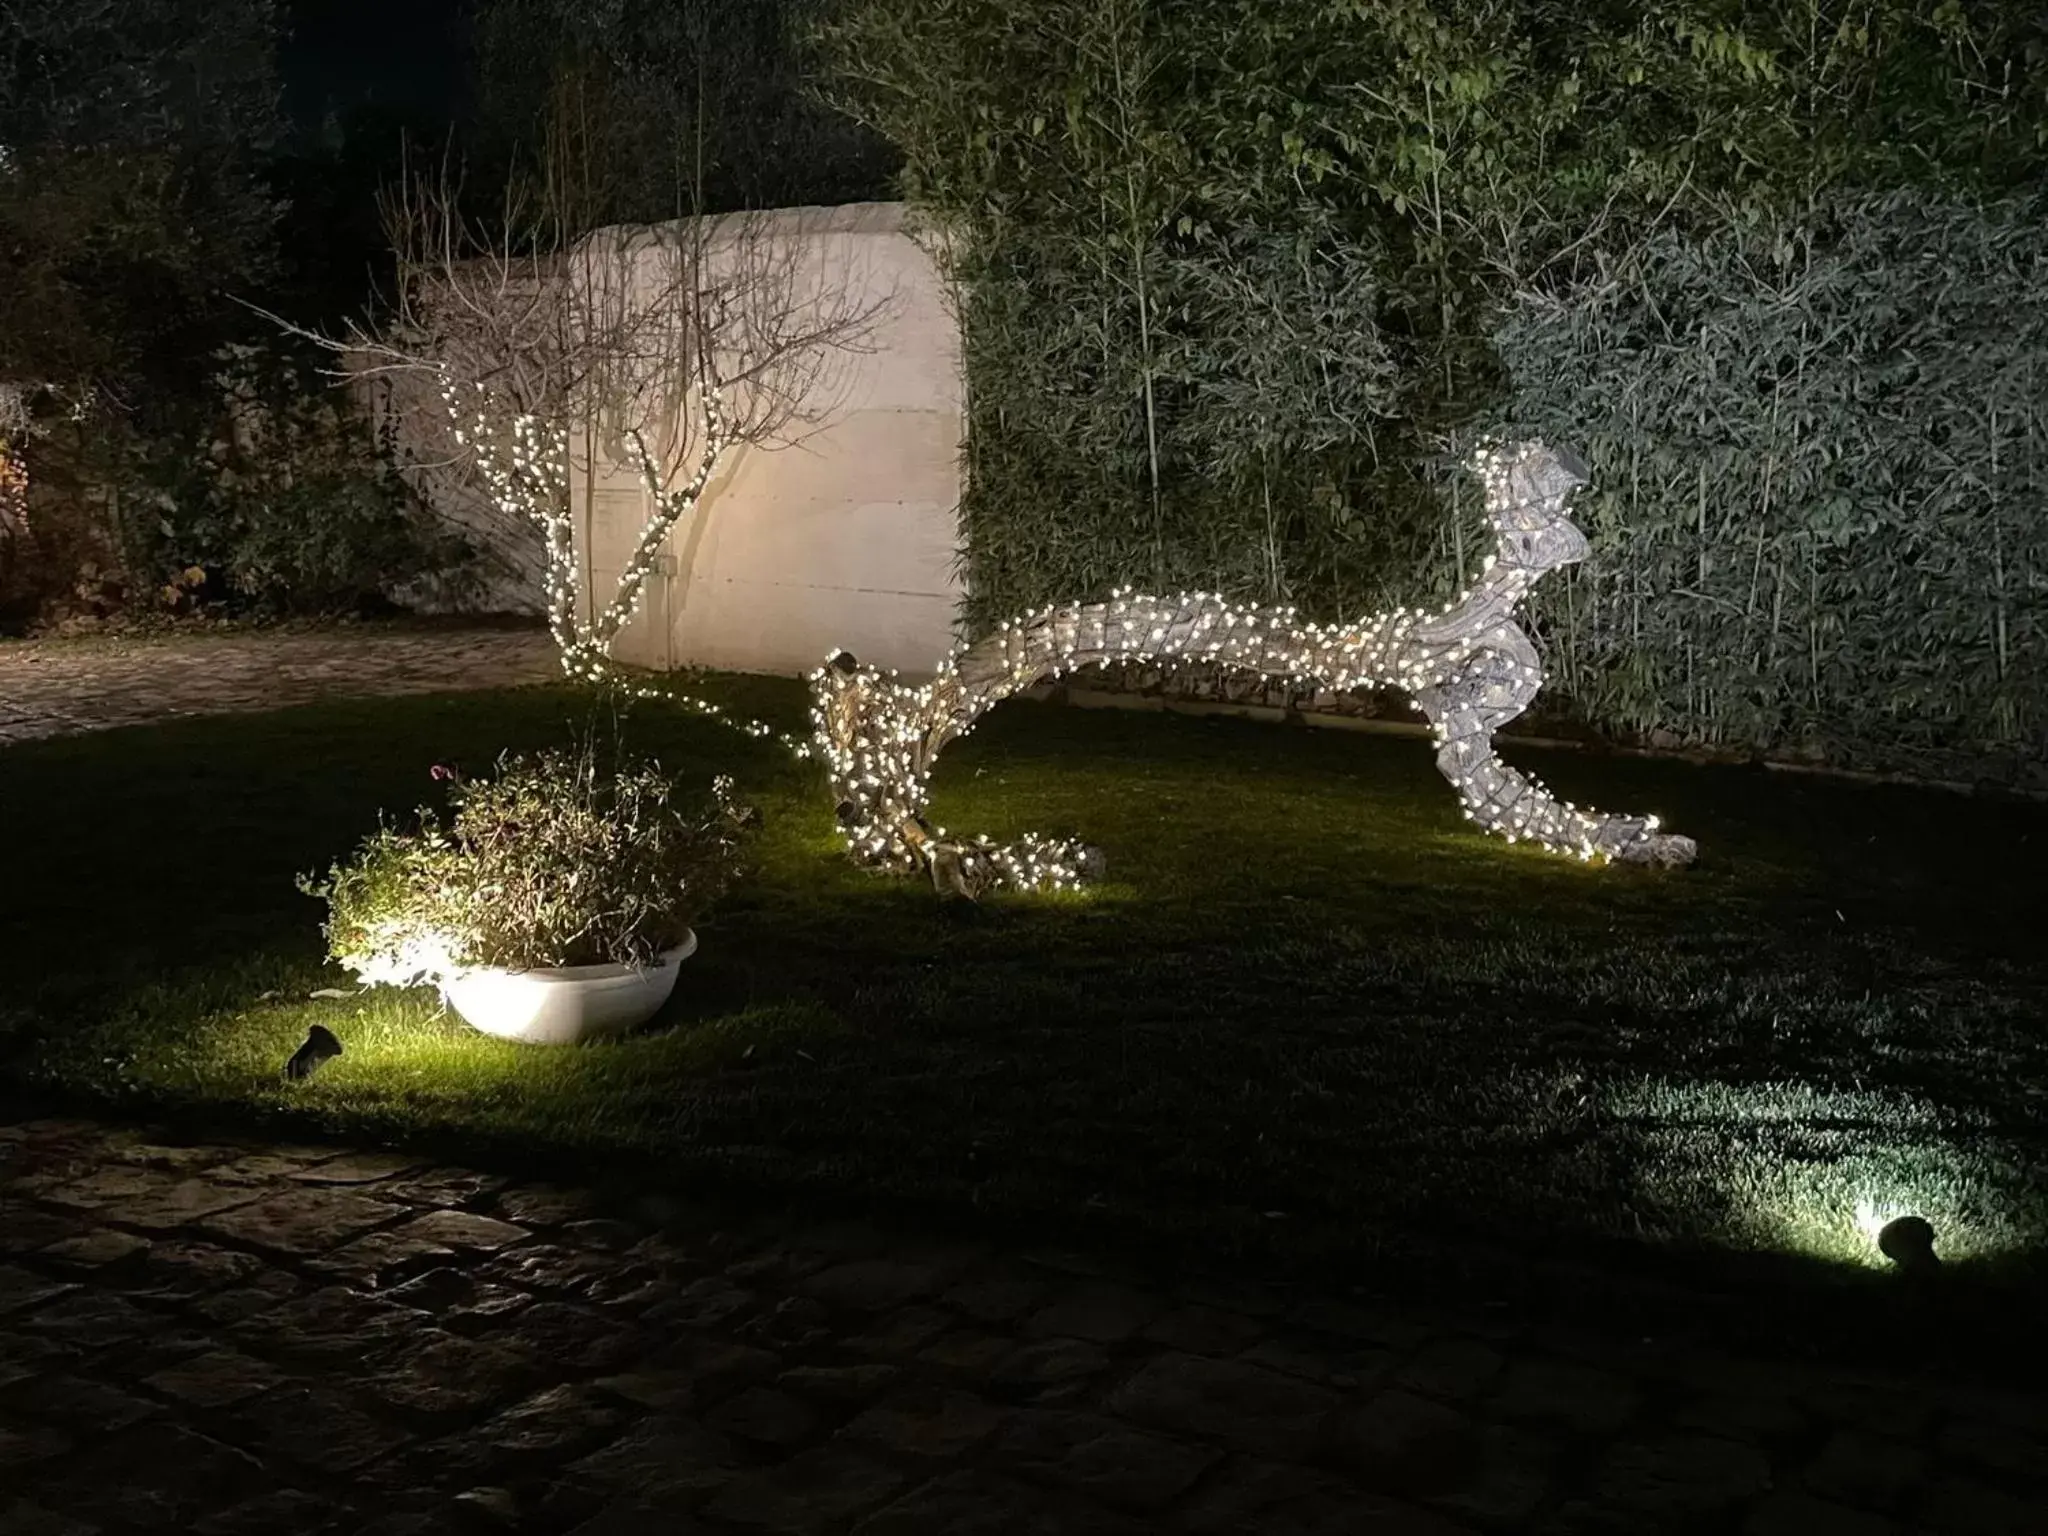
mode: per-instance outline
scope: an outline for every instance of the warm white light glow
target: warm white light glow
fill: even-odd
[[[1912,1213],[1904,1207],[1888,1203],[1878,1203],[1868,1199],[1860,1199],[1857,1203],[1855,1217],[1856,1226],[1870,1241],[1874,1250],[1880,1233],[1891,1221]]]
[[[1613,815],[1577,808],[1500,761],[1493,749],[1493,732],[1525,710],[1542,685],[1540,657],[1514,617],[1517,605],[1545,572],[1584,558],[1587,541],[1564,513],[1569,495],[1586,480],[1583,465],[1539,443],[1483,448],[1474,459],[1499,543],[1476,585],[1439,614],[1398,610],[1346,625],[1301,624],[1292,608],[1261,608],[1203,592],[1164,598],[1118,590],[1107,602],[1052,607],[1001,625],[995,633],[946,659],[931,682],[914,688],[841,656],[813,675],[815,738],[830,775],[849,852],[863,865],[907,871],[925,867],[942,890],[971,896],[996,886],[1061,889],[1078,884],[1096,856],[1078,843],[1030,837],[1014,845],[948,839],[925,822],[929,778],[938,754],[991,706],[1041,681],[1103,664],[1203,661],[1334,692],[1373,687],[1400,687],[1432,721],[1439,769],[1459,793],[1467,817],[1488,831],[1584,859],[1683,865],[1696,855],[1692,840],[1662,832],[1655,817]]]
[[[438,932],[420,933],[404,922],[388,920],[368,926],[357,950],[337,954],[334,958],[366,987],[381,985],[403,988],[440,982],[446,977],[462,974],[465,968],[454,956],[454,949],[445,935]]]

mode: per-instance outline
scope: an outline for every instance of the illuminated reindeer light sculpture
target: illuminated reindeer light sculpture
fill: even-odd
[[[1566,515],[1566,502],[1588,473],[1576,456],[1531,442],[1480,450],[1474,461],[1498,544],[1477,585],[1436,615],[1401,611],[1334,626],[1302,625],[1292,609],[1249,606],[1199,592],[1166,598],[1118,592],[1105,602],[1052,607],[1011,623],[947,659],[929,682],[911,687],[839,653],[813,677],[815,737],[831,778],[849,851],[862,865],[904,872],[927,868],[940,890],[970,897],[1003,885],[1026,889],[1073,887],[1097,869],[1099,854],[1075,842],[1031,837],[1012,845],[952,838],[926,821],[929,777],[939,753],[993,705],[1042,681],[1100,664],[1198,660],[1337,692],[1372,686],[1404,689],[1433,724],[1439,768],[1482,829],[1582,858],[1668,866],[1690,863],[1697,851],[1691,839],[1660,831],[1656,818],[1601,813],[1567,804],[1496,757],[1493,733],[1525,710],[1542,685],[1540,656],[1516,620],[1516,606],[1546,572],[1584,559],[1588,542]]]

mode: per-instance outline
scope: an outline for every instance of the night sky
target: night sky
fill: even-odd
[[[432,158],[461,117],[471,87],[467,22],[478,0],[281,0],[286,35],[278,53],[285,112],[294,133],[276,170],[275,187],[285,206],[277,231],[284,286],[273,302],[300,323],[330,328],[356,312],[386,264],[387,243],[378,212],[378,192],[396,177],[410,152]]]
[[[408,119],[446,123],[464,93],[467,19],[475,0],[284,0],[283,11],[288,33],[280,59],[287,113],[298,127],[316,131],[330,107],[342,112],[365,106]]]

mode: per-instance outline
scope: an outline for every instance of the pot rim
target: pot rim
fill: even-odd
[[[698,943],[694,930],[685,928],[682,940],[675,945],[658,953],[650,964],[638,965],[615,962],[605,962],[573,967],[537,967],[521,970],[503,967],[472,967],[444,980],[443,986],[473,977],[493,976],[514,977],[547,985],[563,985],[640,976],[681,962],[694,954]]]

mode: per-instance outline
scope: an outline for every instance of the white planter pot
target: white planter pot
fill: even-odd
[[[643,1024],[659,1010],[675,988],[680,963],[696,951],[695,932],[687,932],[682,942],[645,967],[609,964],[515,972],[495,969],[477,969],[441,984],[445,1002],[476,1029],[493,1036],[533,1044],[570,1044],[619,1036]]]

